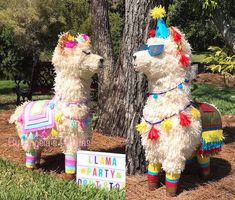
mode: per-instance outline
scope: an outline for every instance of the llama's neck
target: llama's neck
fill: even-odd
[[[84,102],[88,100],[90,96],[90,85],[91,81],[89,79],[89,81],[76,78],[66,78],[63,73],[57,73],[55,80],[55,85],[54,90],[55,88],[55,94],[56,98],[62,99],[64,101],[69,102],[73,102],[77,101]]]
[[[185,107],[190,104],[191,97],[190,92],[190,84],[188,83],[183,84],[183,89],[181,89],[177,88],[171,91],[169,91],[171,89],[178,86],[180,83],[185,81],[185,79],[184,78],[180,78],[172,79],[168,77],[165,77],[167,78],[156,80],[157,81],[151,80],[150,79],[148,83],[149,87],[149,92],[155,93],[159,93],[168,91],[170,92],[163,94],[159,95],[155,99],[154,95],[150,95],[147,99],[146,105],[143,111],[143,114],[146,119],[152,122],[155,121],[159,120],[177,113]]]

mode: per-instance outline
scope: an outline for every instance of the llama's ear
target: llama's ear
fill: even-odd
[[[60,48],[61,52],[61,54],[64,54],[64,48],[65,40],[66,42],[69,35],[69,32],[64,32],[66,33],[63,33],[59,35],[58,46]]]

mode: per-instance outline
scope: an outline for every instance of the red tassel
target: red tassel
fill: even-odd
[[[188,126],[192,123],[191,122],[190,118],[186,115],[182,113],[179,114],[180,124],[182,126]]]
[[[176,31],[176,30],[172,28],[173,33],[171,34],[173,34],[173,38],[175,42],[179,42],[181,39],[181,34]]]
[[[155,37],[155,35],[156,31],[154,29],[150,29],[152,30],[149,30],[149,37]]]
[[[155,129],[153,125],[152,127],[148,134],[148,139],[152,140],[155,139],[156,139],[156,140],[160,137],[158,133],[159,133],[159,130]]]
[[[183,65],[183,67],[187,68],[185,67],[187,67],[189,63],[189,59],[186,55],[182,54],[181,55],[179,62],[179,63]]]

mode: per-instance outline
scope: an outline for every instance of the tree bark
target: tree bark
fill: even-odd
[[[219,32],[221,33],[225,40],[228,46],[232,48],[232,49],[235,54],[235,29],[230,23],[230,19],[229,17],[223,9],[218,9],[212,14],[213,18],[212,18],[214,23],[216,26]]]
[[[125,26],[124,26],[122,42],[119,59],[109,80],[109,87],[107,96],[105,96],[106,100],[105,105],[99,114],[99,118],[97,126],[98,131],[108,134],[125,137],[127,138],[126,148],[127,164],[127,173],[130,174],[141,173],[146,171],[146,166],[144,152],[142,147],[140,135],[136,132],[135,127],[139,121],[142,114],[144,103],[144,99],[147,82],[145,76],[134,71],[132,64],[133,53],[137,51],[140,43],[146,42],[150,23],[149,11],[156,3],[164,5],[165,2],[160,0],[126,0],[125,3]]]
[[[93,47],[94,52],[103,57],[104,59],[104,68],[99,72],[98,77],[99,81],[98,82],[98,116],[102,116],[103,110],[105,110],[105,103],[109,88],[110,75],[113,69],[114,64],[113,53],[113,49],[111,39],[109,20],[108,11],[108,4],[107,0],[90,0],[91,14],[92,35]],[[99,122],[98,120],[97,128],[99,128]]]

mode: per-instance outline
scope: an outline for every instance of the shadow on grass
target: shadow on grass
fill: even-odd
[[[46,156],[41,157],[46,161],[40,165],[42,166],[40,166],[42,170],[47,172],[51,171],[55,171],[56,173],[60,173],[64,172],[65,168],[64,165],[64,161],[65,157],[63,153],[57,153],[57,154]],[[121,146],[120,146],[110,149],[101,149],[98,151],[102,152],[117,153],[125,154],[125,145]]]
[[[60,173],[64,172],[65,168],[64,165],[64,161],[65,157],[63,153],[57,153],[57,154],[46,156],[41,157],[46,161],[40,165],[42,166],[40,166],[42,170],[47,172],[51,171],[55,171],[56,173]]]

